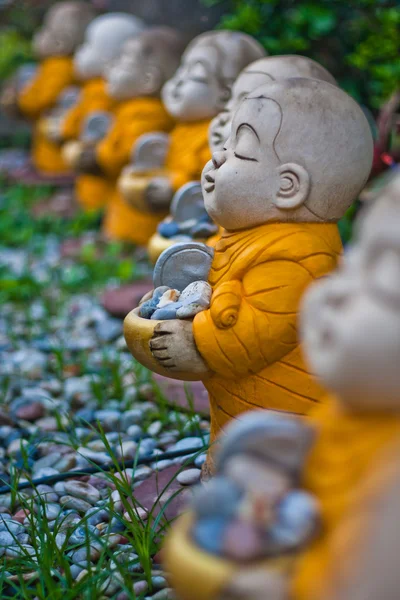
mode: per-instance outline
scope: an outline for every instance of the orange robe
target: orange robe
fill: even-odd
[[[106,82],[100,78],[87,81],[83,84],[79,98],[76,104],[68,110],[63,119],[61,136],[65,140],[79,139],[84,121],[89,114],[95,111],[99,111],[112,112],[116,106],[116,102],[107,94],[106,87]]]
[[[337,224],[271,223],[247,230],[229,233],[225,231],[215,247],[215,253],[209,277],[213,291],[210,308],[196,315],[193,323],[194,337],[198,350],[214,374],[204,382],[210,396],[211,414],[211,437],[213,441],[227,421],[245,411],[256,408],[265,408],[304,415],[309,413],[325,394],[310,374],[304,363],[298,339],[297,320],[300,300],[304,291],[312,281],[335,268],[342,247]]]
[[[199,180],[204,164],[210,159],[210,153],[208,145],[208,134],[209,120],[196,123],[182,123],[175,126],[170,135],[170,143],[165,167],[157,172],[157,176],[169,177],[174,192],[184,184],[192,180]],[[112,237],[128,240],[140,245],[146,244],[156,231],[158,223],[165,218],[166,213],[161,211],[156,213],[141,211],[132,207],[125,202],[121,196],[116,194],[113,198],[105,222],[105,231]]]
[[[45,60],[41,63],[35,78],[23,88],[18,100],[20,109],[26,116],[32,119],[37,119],[46,111],[55,105],[60,94],[65,88],[74,82],[73,65],[72,57],[54,57]],[[45,137],[40,131],[40,127],[36,127],[34,132],[32,146],[32,160],[35,167],[46,174],[64,174],[68,172],[68,168],[62,159],[60,147]]]
[[[35,76],[22,90],[19,95],[18,102],[21,111],[27,118],[36,119],[45,111],[53,107],[57,100],[59,95],[65,88],[74,82],[73,62],[71,57],[53,57],[45,60],[41,63]]]
[[[108,95],[106,89],[106,83],[101,77],[87,81],[83,86],[77,103],[71,107],[64,117],[62,125],[62,136],[64,140],[79,139],[83,128],[85,119],[93,112],[98,111],[113,112],[117,106],[117,102]],[[85,209],[89,210],[100,208],[104,203],[106,198],[110,195],[112,188],[109,181],[103,178],[88,174],[83,174],[76,177],[75,190],[75,195]]]
[[[208,141],[208,132],[210,120],[191,123],[180,123],[176,125],[171,134],[170,141],[170,145],[167,156],[166,165],[166,174],[170,179],[172,187],[175,192],[186,183],[190,181],[198,181],[201,177],[202,170],[211,157]]]
[[[97,147],[97,160],[109,177],[115,181],[124,166],[130,162],[132,149],[138,138],[144,134],[158,131],[169,132],[173,126],[173,122],[159,98],[142,98],[130,99],[117,110],[115,122],[108,135]],[[107,204],[104,226],[105,233],[112,238],[130,241],[141,245],[145,244],[154,232],[162,216],[158,214],[141,212],[127,204],[115,186]]]
[[[338,542],[347,544],[357,534],[365,534],[365,530],[361,531],[358,523],[348,521],[348,517],[353,513],[359,517],[363,506],[363,494],[367,489],[366,484],[380,466],[380,458],[384,456],[387,448],[400,437],[400,417],[392,414],[374,413],[351,414],[345,411],[335,399],[319,407],[311,417],[318,429],[317,441],[306,464],[303,486],[314,494],[321,504],[322,520],[322,532],[312,545],[297,559],[293,578],[292,597],[296,600],[322,600],[325,596],[324,592],[331,570],[342,571],[344,578],[357,557],[338,555]],[[338,531],[343,522],[346,526],[346,531]],[[338,540],[337,533],[343,537]]]
[[[35,129],[32,141],[32,161],[35,167],[45,175],[62,175],[71,173],[70,169],[63,159],[60,145],[51,141],[40,131],[40,127],[39,126]]]

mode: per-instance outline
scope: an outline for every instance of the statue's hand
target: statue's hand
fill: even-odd
[[[61,143],[63,139],[62,132],[62,122],[60,118],[54,117],[46,117],[43,122],[43,131],[47,138],[51,141],[55,143]]]
[[[77,156],[76,170],[82,173],[86,173],[96,175],[100,175],[102,172],[101,168],[97,161],[95,147],[89,147],[85,148],[82,148],[80,153],[78,157]]]
[[[146,200],[151,211],[156,212],[164,212],[168,209],[173,196],[173,190],[170,181],[167,177],[153,177],[148,184],[146,191]]]
[[[150,348],[153,355],[162,367],[173,372],[185,372],[198,375],[200,380],[204,376],[211,374],[210,370],[198,351],[194,339],[192,321],[174,319],[162,322],[156,326],[153,336],[150,342]]]

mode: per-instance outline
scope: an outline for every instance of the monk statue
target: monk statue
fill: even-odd
[[[144,243],[139,227],[135,225],[138,211],[142,212],[141,224],[145,218],[149,223],[147,240],[154,233],[157,223],[166,216],[174,193],[187,182],[199,180],[204,165],[210,158],[207,134],[210,121],[222,108],[230,96],[230,89],[239,72],[249,63],[265,54],[261,46],[252,37],[238,32],[217,31],[204,33],[198,36],[189,44],[182,57],[181,63],[174,76],[167,81],[162,90],[162,97],[166,110],[177,123],[170,135],[165,163],[163,169],[142,171],[135,169],[122,173],[120,186],[127,203],[135,209],[129,222],[125,218],[125,226],[130,232],[131,242]],[[135,237],[138,232],[141,240]]]
[[[72,1],[58,2],[49,9],[45,16],[43,25],[33,38],[33,49],[40,62],[37,70],[33,77],[17,92],[16,100],[19,110],[24,116],[37,122],[33,137],[32,152],[32,159],[34,167],[44,174],[63,174],[69,169],[63,160],[59,147],[45,137],[39,124],[40,117],[55,106],[60,95],[69,86],[75,83],[75,78],[73,66],[73,56],[78,46],[82,43],[87,26],[93,20],[94,12],[90,5],[84,2]]]
[[[307,57],[299,55],[281,55],[262,58],[248,65],[239,75],[232,89],[231,97],[223,109],[211,122],[209,130],[209,144],[213,153],[222,150],[225,142],[229,138],[232,118],[241,101],[251,92],[258,87],[268,82],[295,77],[318,79],[335,85],[336,81],[330,73],[320,64]]]
[[[49,119],[43,128],[49,139],[60,144],[65,141],[79,138],[83,122],[92,111],[112,111],[116,103],[108,95],[103,77],[109,65],[119,54],[124,43],[128,38],[133,37],[143,30],[144,24],[135,16],[123,13],[109,13],[97,17],[86,30],[84,42],[78,49],[74,56],[73,65],[74,76],[81,82],[82,86],[78,101],[69,110],[62,121]]]
[[[301,314],[301,329],[306,357],[319,380],[333,393],[325,404],[317,406],[306,422],[269,411],[252,411],[228,427],[217,454],[217,476],[195,495],[190,511],[180,519],[168,538],[164,553],[168,570],[182,600],[356,600],[397,600],[399,580],[397,558],[399,545],[397,523],[398,515],[400,436],[399,368],[400,350],[400,245],[398,234],[400,223],[400,180],[399,176],[375,204],[361,215],[357,224],[356,240],[336,272],[310,288],[304,296]],[[250,551],[261,551],[255,537],[244,536],[235,546],[233,537],[218,538],[222,523],[226,527],[245,497],[253,492],[266,495],[255,511],[265,530],[270,520],[270,497],[279,498],[278,506],[287,493],[288,479],[281,476],[290,456],[294,457],[290,464],[298,473],[297,486],[319,508],[319,532],[292,556],[278,549],[273,560],[252,559]],[[289,522],[302,532],[312,513],[302,499],[301,507],[290,512]],[[217,517],[220,527],[209,528],[210,536],[201,535],[200,523]],[[211,555],[214,549],[233,556],[228,563]],[[249,510],[239,513],[249,526]],[[197,583],[194,595],[189,588],[188,581]],[[288,531],[284,526],[286,541],[299,538],[286,535]],[[211,562],[209,579],[204,575]],[[270,544],[277,536],[268,536]]]
[[[385,592],[370,596],[365,586],[356,592],[356,583],[361,581],[357,556],[366,561],[375,556],[375,571],[380,580],[386,567],[384,556],[375,553],[375,537],[372,533],[379,514],[378,505],[380,494],[391,486],[398,469],[400,434],[399,370],[400,348],[400,245],[397,233],[400,222],[400,182],[398,178],[365,214],[361,214],[357,228],[358,236],[340,269],[330,278],[311,289],[305,298],[301,320],[306,357],[318,378],[335,394],[327,404],[318,408],[311,417],[318,430],[318,436],[306,466],[303,478],[304,485],[318,497],[322,507],[323,533],[302,556],[294,573],[293,590],[295,599],[333,598],[394,598]],[[343,556],[351,556],[351,562],[343,565]]]
[[[167,132],[173,128],[173,120],[164,107],[160,98],[161,89],[166,80],[174,73],[178,65],[183,48],[183,43],[180,36],[175,30],[165,27],[152,27],[126,42],[119,57],[108,71],[106,76],[107,90],[110,97],[118,103],[113,122],[106,136],[95,146],[90,149],[81,148],[76,157],[76,168],[82,174],[78,177],[76,190],[78,199],[85,208],[98,208],[107,205],[104,227],[106,235],[124,240],[124,230],[129,240],[130,232],[125,222],[131,223],[132,209],[124,202],[116,185],[117,178],[122,170],[130,161],[132,149],[141,135],[155,131]],[[136,220],[137,234],[147,237],[148,219],[141,224],[142,213],[137,213]],[[153,230],[155,226],[151,221],[150,226]]]
[[[209,146],[212,152],[222,150],[230,132],[232,116],[242,100],[252,91],[264,83],[291,77],[301,77],[319,79],[336,85],[335,80],[326,69],[314,61],[306,57],[298,55],[281,56],[265,57],[250,64],[240,73],[232,88],[231,97],[223,109],[211,122],[209,130]],[[202,211],[196,196],[192,191],[192,203],[190,197],[186,198],[189,194],[189,190],[185,192],[178,191],[179,199],[172,202],[170,213],[163,222],[159,224],[157,232],[153,235],[149,242],[148,249],[151,260],[157,259],[162,250],[178,241],[195,239],[200,239],[209,245],[214,246],[219,237],[218,228],[210,221],[203,204]],[[185,210],[179,210],[181,203],[185,203]],[[197,220],[193,226],[193,219]],[[193,183],[192,188],[196,189]]]
[[[311,375],[304,361],[297,331],[297,317],[301,298],[308,285],[335,268],[342,249],[337,223],[357,196],[368,178],[372,159],[372,138],[368,122],[359,106],[344,92],[328,82],[302,78],[294,78],[263,85],[247,96],[234,115],[230,136],[223,151],[215,153],[203,170],[202,181],[206,210],[216,223],[223,229],[221,239],[217,242],[208,278],[212,290],[211,305],[190,320],[171,319],[155,323],[149,346],[155,369],[162,368],[165,374],[183,379],[202,379],[209,393],[211,408],[211,441],[215,439],[228,421],[255,407],[306,415],[324,398],[325,393]],[[139,326],[133,310],[125,319],[125,337],[129,339],[131,328]],[[135,356],[135,343],[127,344]]]

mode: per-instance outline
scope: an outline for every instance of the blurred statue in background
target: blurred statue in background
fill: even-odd
[[[210,119],[218,113],[229,98],[231,86],[242,68],[250,62],[264,55],[262,47],[250,36],[238,32],[216,31],[202,34],[193,40],[184,52],[180,66],[174,76],[163,86],[162,97],[166,110],[177,123],[171,133],[166,154],[165,164],[155,172],[151,169],[137,169],[125,170],[120,177],[119,184],[122,193],[131,210],[120,212],[121,220],[116,206],[114,214],[109,214],[105,224],[106,231],[111,235],[136,242],[144,243],[143,237],[135,226],[136,219],[140,217],[140,223],[144,224],[145,219],[149,223],[147,239],[154,233],[157,223],[166,216],[174,193],[185,183],[199,179],[202,169],[210,156],[207,135]]]

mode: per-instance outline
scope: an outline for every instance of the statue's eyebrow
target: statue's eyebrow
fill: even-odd
[[[246,122],[240,124],[236,131],[236,136],[242,127],[247,127],[252,130],[259,142],[261,143],[260,137],[259,136],[257,132],[252,125]]]

